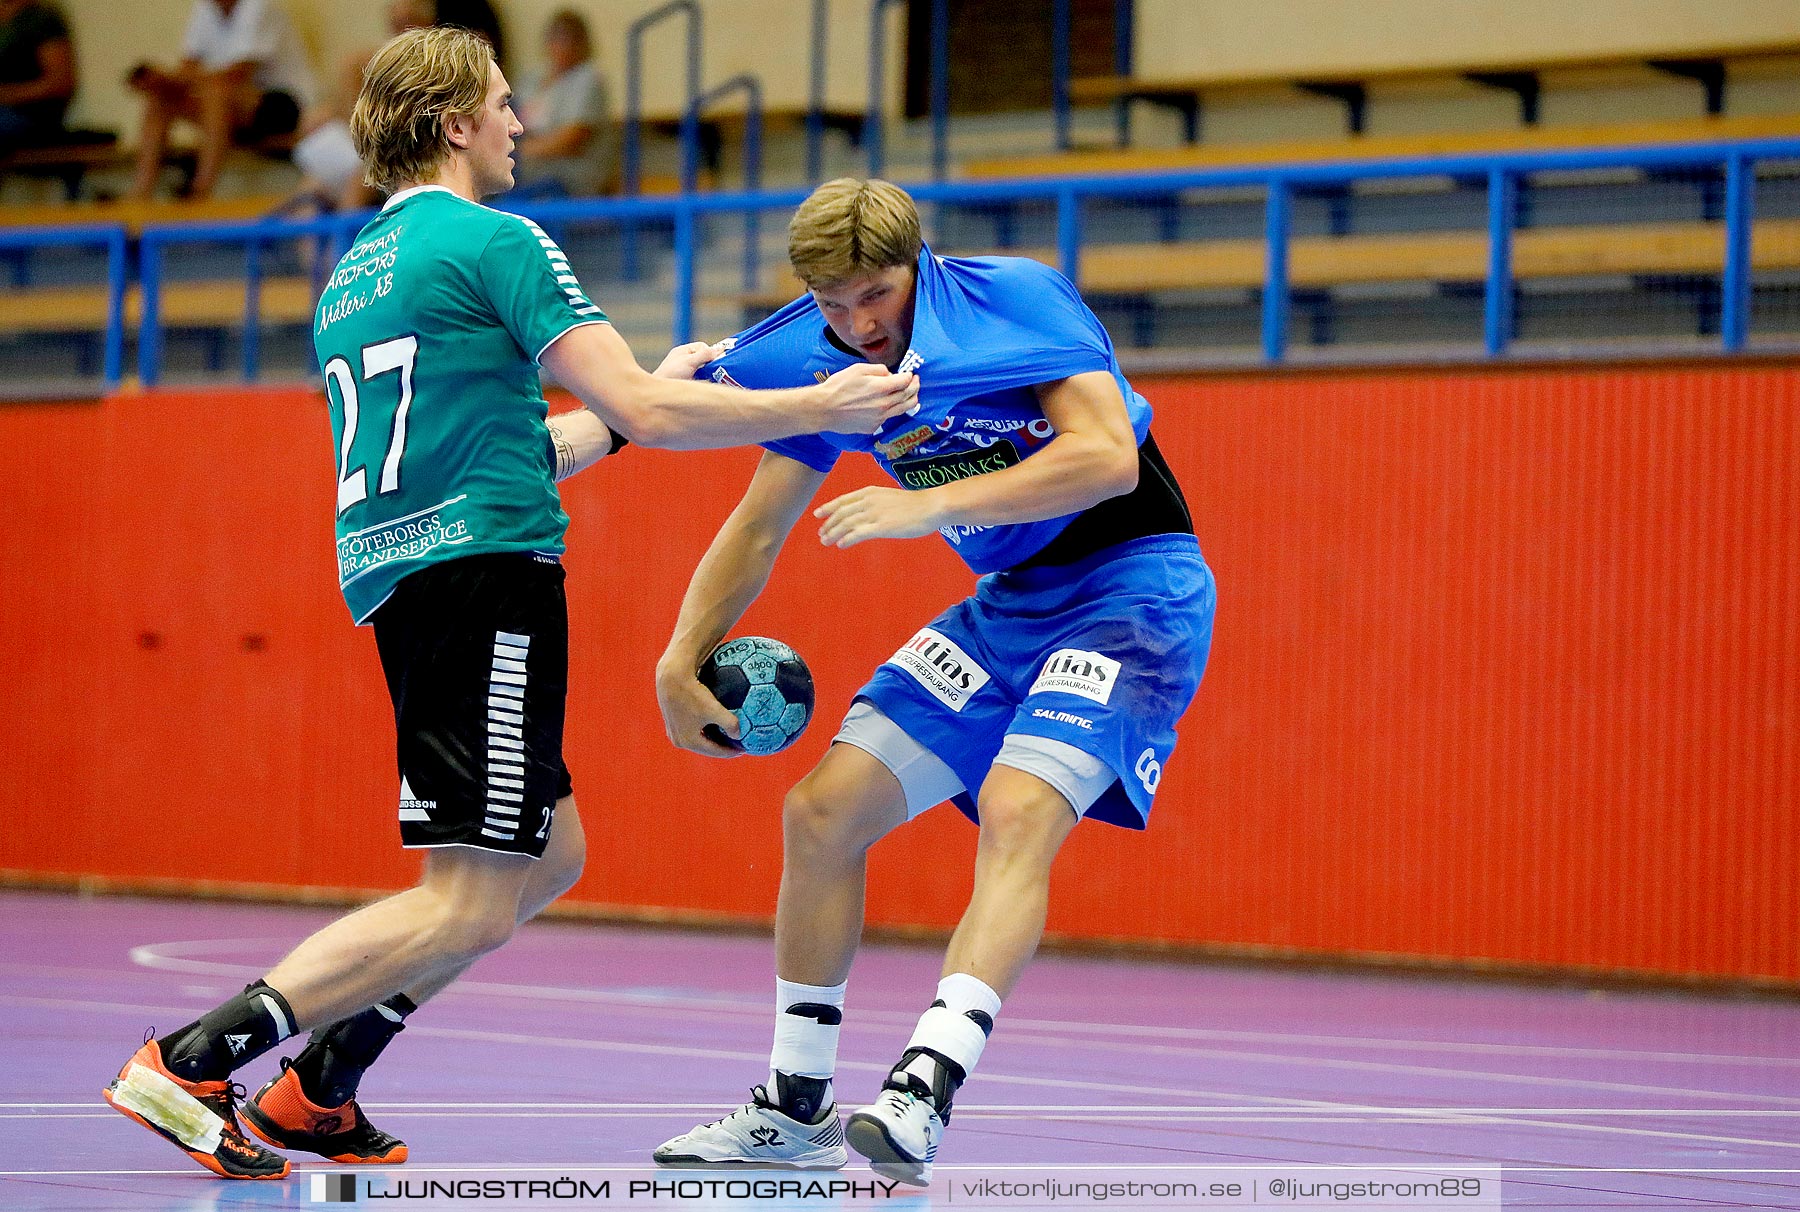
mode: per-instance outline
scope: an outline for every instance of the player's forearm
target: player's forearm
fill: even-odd
[[[818,431],[825,427],[825,393],[819,386],[752,392],[708,382],[671,380],[645,375],[613,409],[625,434],[632,441],[645,446],[679,450],[751,445]]]
[[[614,435],[601,418],[588,409],[580,408],[569,412],[550,417],[547,422],[554,454],[553,478],[560,483],[611,453],[615,444]]]
[[[917,379],[863,364],[845,368],[821,383],[783,389],[750,391],[714,382],[662,377],[645,371],[609,323],[579,324],[551,343],[540,355],[541,365],[616,431],[639,445],[672,449],[700,449],[752,444],[821,431],[872,433],[887,418],[903,411],[916,399]]]
[[[766,586],[784,537],[737,524],[736,515],[723,526],[695,571],[684,597],[669,644],[657,665],[657,677],[691,677],[704,659],[746,612]]]
[[[990,526],[1033,522],[1079,512],[1112,497],[1133,491],[1137,483],[1138,461],[1136,448],[1122,449],[1119,443],[1083,434],[1065,433],[1055,438],[1031,458],[1006,469],[928,489],[935,526]]]

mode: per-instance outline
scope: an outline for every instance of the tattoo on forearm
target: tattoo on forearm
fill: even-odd
[[[552,428],[551,433],[555,450],[555,465],[554,479],[559,482],[567,478],[575,472],[576,468],[575,456],[572,444],[559,430]]]

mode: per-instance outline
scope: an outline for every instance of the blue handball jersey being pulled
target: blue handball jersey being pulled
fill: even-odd
[[[867,451],[902,488],[920,490],[1010,467],[1030,457],[1055,436],[1031,386],[1101,370],[1113,375],[1126,401],[1136,440],[1141,445],[1149,431],[1152,409],[1122,376],[1109,335],[1069,281],[1056,271],[1027,258],[939,258],[926,247],[918,260],[911,346],[899,368],[916,372],[921,386],[917,412],[889,420],[876,435],[818,434],[769,442],[765,447],[825,473],[845,451]],[[748,388],[783,388],[809,384],[860,360],[828,340],[826,321],[808,294],[735,337],[730,350],[698,375]],[[986,573],[1012,567],[1042,550],[1076,515],[1010,525],[944,527],[942,533],[973,571]]]

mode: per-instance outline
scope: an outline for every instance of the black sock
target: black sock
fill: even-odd
[[[278,1043],[294,1033],[294,1014],[281,993],[259,980],[199,1019],[157,1040],[167,1070],[184,1081],[222,1081],[236,1068],[274,1047]]]
[[[405,994],[398,994],[353,1016],[314,1031],[308,1043],[291,1065],[307,1100],[324,1109],[336,1108],[354,1098],[363,1074],[404,1026],[403,1019],[418,1008]]]

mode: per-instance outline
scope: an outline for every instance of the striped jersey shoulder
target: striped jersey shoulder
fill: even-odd
[[[487,208],[505,223],[516,224],[523,228],[526,235],[538,248],[573,313],[584,318],[606,320],[605,312],[589,299],[574,272],[566,255],[554,239],[537,223],[524,216]]]

